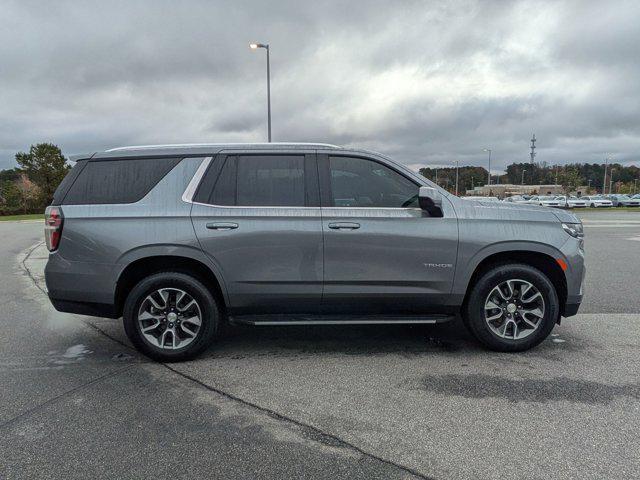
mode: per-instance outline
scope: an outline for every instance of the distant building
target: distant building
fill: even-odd
[[[589,186],[584,185],[586,186],[580,186],[571,191],[570,195],[581,197],[579,196],[589,195],[593,195],[595,191],[595,189]]]
[[[493,196],[502,198],[517,195],[557,195],[564,194],[564,188],[560,185],[527,185],[505,184],[492,184],[475,187],[474,189],[465,191],[467,196]]]

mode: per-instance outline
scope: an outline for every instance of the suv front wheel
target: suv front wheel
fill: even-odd
[[[509,352],[526,350],[539,344],[550,334],[559,316],[559,300],[554,286],[545,274],[537,269],[523,264],[506,264],[493,267],[481,276],[472,288],[464,311],[465,323],[472,334],[484,345],[492,350]]]
[[[149,276],[140,281],[132,290],[125,301],[123,312],[124,327],[128,337],[137,349],[149,357],[162,362],[169,362],[187,360],[196,356],[207,348],[215,337],[219,322],[219,310],[215,299],[209,290],[198,280],[186,274],[178,272],[161,272]]]

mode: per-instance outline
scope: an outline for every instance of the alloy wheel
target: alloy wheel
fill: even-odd
[[[137,318],[139,328],[143,336],[151,345],[164,349],[172,350],[184,348],[193,342],[197,337],[202,325],[202,315],[200,306],[194,298],[183,290],[175,288],[163,288],[154,291],[145,298],[140,305]]]
[[[493,333],[502,338],[513,340],[520,340],[530,335],[538,329],[542,322],[545,312],[545,303],[542,294],[532,283],[521,279],[511,279],[503,282],[493,288],[487,296],[484,307],[485,321]]]

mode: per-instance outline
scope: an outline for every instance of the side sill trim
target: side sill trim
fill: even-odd
[[[434,324],[447,322],[455,318],[454,316],[440,315],[418,316],[400,316],[356,317],[342,316],[338,318],[331,316],[316,316],[294,315],[246,315],[229,317],[229,323],[260,326],[300,326],[323,325],[379,325],[384,324],[388,325],[393,324]]]

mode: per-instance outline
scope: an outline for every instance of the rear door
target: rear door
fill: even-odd
[[[313,313],[319,308],[322,289],[323,257],[321,215],[315,154],[311,151],[256,152],[228,151],[219,154],[212,162],[195,195],[192,211],[192,219],[196,234],[204,251],[216,265],[226,285],[231,308],[234,313]]]
[[[454,274],[458,240],[457,218],[445,197],[444,218],[433,218],[418,207],[419,184],[390,165],[371,158],[340,155],[319,155],[323,218],[324,248],[324,277],[323,306],[324,310],[357,313],[424,313],[439,312],[449,298]]]

